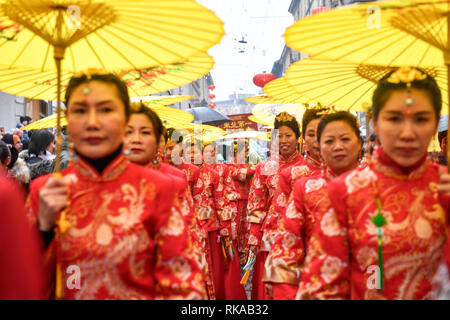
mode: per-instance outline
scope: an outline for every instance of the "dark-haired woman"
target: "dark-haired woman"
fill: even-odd
[[[7,144],[2,141],[0,141],[0,168],[1,168],[6,172],[7,172],[9,163],[10,163],[11,159],[11,153],[10,149],[7,145]]]
[[[204,149],[205,146],[202,140],[196,140],[192,138],[188,140],[184,139],[185,159],[190,155],[190,162],[198,166],[200,174],[197,182],[194,188],[195,213],[199,221],[199,224],[206,238],[204,249],[209,268],[209,273],[214,286],[211,297],[218,300],[245,299],[245,294],[240,286],[239,281],[224,281],[226,278],[226,264],[229,263],[231,256],[221,248],[228,243],[231,232],[231,225],[233,214],[233,205],[227,197],[225,193],[225,188],[223,179],[213,166],[206,163],[211,161]],[[239,268],[237,257],[231,262]]]
[[[47,130],[37,130],[33,132],[28,151],[29,153],[29,158],[26,162],[28,164],[32,164],[40,161],[41,160],[53,160],[55,157],[55,139],[54,134]]]
[[[315,245],[315,239],[311,238],[313,227],[330,208],[330,203],[327,191],[327,185],[330,180],[346,172],[356,168],[359,162],[359,155],[362,145],[359,129],[356,118],[348,112],[335,112],[322,117],[318,125],[317,132],[321,155],[325,165],[323,171],[311,176],[306,176],[297,180],[294,186],[292,197],[284,214],[279,223],[279,229],[266,262],[263,281],[267,282],[267,287],[269,294],[278,300],[283,299],[291,300],[295,298],[304,264],[305,254],[309,260]]]
[[[237,227],[237,241],[240,263],[243,267],[246,263],[248,258],[248,244],[247,221],[247,204],[249,195],[251,180],[255,172],[255,167],[252,167],[248,162],[248,140],[243,143],[235,144],[234,162],[229,164],[232,178],[236,189],[238,193],[237,204],[237,214],[235,220]]]
[[[141,103],[132,105],[132,110],[125,134],[125,143],[124,147],[131,162],[145,167],[155,169],[171,178],[178,192],[182,215],[189,229],[190,243],[187,253],[203,267],[204,273],[206,275],[205,259],[203,255],[202,245],[199,236],[198,224],[194,216],[193,199],[188,187],[186,175],[183,171],[161,161],[160,156],[161,145],[165,142],[164,128],[161,120],[155,112]]]
[[[33,132],[30,142],[28,150],[22,151],[19,155],[19,157],[24,159],[27,165],[30,170],[30,179],[32,180],[42,175],[50,173],[53,171],[53,166],[56,155],[55,139],[54,134],[47,130],[37,130]]]
[[[271,222],[276,221],[278,214],[274,206],[274,196],[278,186],[279,176],[281,171],[294,165],[302,158],[298,152],[298,141],[300,134],[298,123],[294,117],[288,113],[282,112],[275,119],[274,128],[278,130],[278,138],[272,143],[278,143],[279,150],[279,154],[273,154],[271,159],[262,162],[257,165],[254,177],[251,185],[247,208],[248,210],[249,236],[248,240],[249,250],[256,254],[256,260],[253,267],[252,286],[252,300],[264,300],[269,299],[265,291],[262,279],[265,261],[271,245],[271,237],[277,228],[276,224],[271,226]]]
[[[366,168],[358,168],[338,177],[329,183],[328,190],[332,207],[315,226],[314,234],[317,238],[314,248],[316,253],[308,264],[301,282],[298,297],[305,299],[425,299],[431,297],[431,281],[443,252],[447,236],[446,230],[449,210],[448,193],[441,192],[449,189],[449,176],[445,169],[427,160],[427,147],[436,130],[441,109],[441,93],[434,79],[417,69],[402,68],[389,74],[379,82],[373,96],[373,118],[374,130],[381,145],[375,152]]]
[[[183,155],[183,146],[182,148],[183,137],[173,128],[168,128],[165,133],[165,139],[166,143],[165,148],[165,153],[164,161],[177,168],[181,170],[185,173],[188,183],[189,190],[194,198],[194,194],[195,186],[198,181],[200,173],[200,169],[196,165],[189,163],[184,162]]]
[[[22,150],[23,145],[18,135],[6,134],[2,137],[2,141],[6,143],[10,150],[10,159],[9,163],[7,167],[8,168],[9,176],[13,177],[22,187],[23,185],[25,192],[28,188],[28,185],[30,181],[30,171],[23,160],[19,158],[19,154]]]
[[[320,173],[324,168],[323,161],[320,152],[319,145],[317,139],[317,128],[320,120],[324,113],[328,110],[324,108],[316,108],[312,109],[307,109],[304,114],[302,120],[302,128],[305,128],[302,132],[303,145],[305,150],[304,157],[300,157],[296,163],[280,172],[279,184],[274,197],[274,211],[278,214],[271,216],[275,219],[270,225],[279,226],[279,220],[286,210],[287,208],[287,202],[291,200],[293,188],[296,181],[301,178],[311,176]],[[273,229],[272,239],[274,239],[280,228]]]
[[[203,298],[202,273],[196,262],[186,254],[189,245],[186,225],[181,215],[176,191],[172,184],[172,180],[160,173],[131,163],[122,153],[122,143],[130,110],[128,92],[124,83],[111,74],[92,74],[72,78],[66,91],[66,97],[68,129],[77,157],[76,163],[61,172],[61,176],[42,176],[31,182],[30,217],[37,216],[37,225],[49,243],[46,254],[49,270],[57,270],[56,297],[66,299],[184,299]],[[58,231],[52,240],[51,233],[56,223]]]
[[[287,199],[289,198],[296,180],[303,177],[313,175],[320,172],[323,167],[322,160],[316,134],[317,134],[317,127],[322,116],[326,109],[322,108],[315,108],[313,109],[307,109],[304,114],[302,120],[302,138],[304,142],[303,145],[305,150],[304,159],[294,166],[281,171],[280,176],[280,190]]]
[[[214,282],[216,288],[223,288],[223,293],[218,292],[218,296],[224,296],[226,300],[247,300],[246,294],[244,288],[240,283],[240,268],[239,257],[237,249],[237,226],[235,222],[237,214],[237,201],[238,195],[231,174],[229,165],[216,162],[216,144],[207,142],[203,149],[203,164],[202,166],[212,171],[216,171],[224,189],[223,193],[225,202],[224,205],[225,209],[219,217],[221,224],[220,234],[222,243],[222,247],[228,251],[227,256],[220,257],[220,248],[214,252],[219,251],[219,257],[212,260],[215,275]],[[230,215],[224,213],[224,211],[228,211]],[[224,247],[227,242],[229,247]],[[230,251],[235,254],[229,254]],[[226,241],[231,238],[230,242]]]

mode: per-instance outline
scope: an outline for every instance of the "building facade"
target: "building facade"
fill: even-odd
[[[311,15],[314,10],[321,7],[331,8],[330,9],[345,5],[356,4],[362,2],[367,2],[369,1],[339,0],[292,0],[288,10],[293,16],[295,21],[305,17]],[[308,57],[307,54],[298,52],[285,45],[279,60],[275,61],[271,72],[278,78],[283,77],[292,63]],[[360,124],[360,129],[363,136],[366,136],[366,118],[365,113],[358,112],[357,117]]]
[[[209,86],[214,84],[212,77],[210,73],[201,78],[195,81],[177,88],[158,94],[157,95],[167,96],[168,95],[184,95],[193,96],[193,98],[189,100],[184,101],[171,105],[172,107],[185,110],[187,109],[201,106],[203,101],[209,101],[209,97],[210,92],[209,90]]]
[[[11,132],[17,125],[20,121],[20,116],[28,116],[32,118],[33,121],[38,120],[52,113],[51,109],[45,101],[35,100],[28,99],[20,96],[13,95],[0,91],[0,127],[4,128],[6,132]]]

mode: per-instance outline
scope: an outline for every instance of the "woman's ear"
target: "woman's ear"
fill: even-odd
[[[6,160],[5,165],[6,167],[9,166],[9,165],[11,161],[11,157],[8,157]]]

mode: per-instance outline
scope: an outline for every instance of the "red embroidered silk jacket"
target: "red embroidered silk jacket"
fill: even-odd
[[[101,175],[80,157],[76,164],[62,171],[63,178],[70,186],[70,202],[67,218],[71,226],[64,234],[60,235],[60,240],[53,240],[46,252],[46,259],[49,272],[54,271],[56,255],[62,267],[65,283],[71,275],[65,271],[74,268],[79,271],[79,285],[65,286],[64,299],[204,299],[205,295],[202,273],[198,264],[189,254],[192,250],[187,233],[187,227],[180,211],[178,197],[170,179],[156,171],[132,164],[122,155],[120,155],[105,168]],[[39,210],[39,190],[51,176],[47,175],[34,180],[31,185],[28,206],[30,215],[37,217]]]
[[[277,224],[278,220],[278,212],[275,210],[274,199],[278,187],[279,175],[281,171],[294,165],[300,160],[301,156],[296,152],[287,159],[277,159],[273,158],[267,161],[264,161],[257,165],[254,177],[252,183],[247,207],[248,211],[249,233],[248,245],[261,245],[261,251],[269,251],[271,244],[271,238],[273,234],[278,228]],[[279,203],[276,205],[284,207],[287,203],[287,199],[284,198],[284,203]]]
[[[324,214],[319,223],[315,224],[312,237],[317,237],[317,243],[309,248],[314,249],[311,260],[306,264],[301,279],[297,298],[342,299],[424,299],[430,297],[431,281],[443,251],[445,242],[449,208],[449,199],[438,193],[436,187],[439,182],[438,165],[431,163],[426,159],[412,171],[406,173],[384,154],[380,147],[375,153],[367,167],[355,169],[331,181],[328,187],[332,208]],[[380,270],[378,266],[377,235],[375,226],[371,218],[377,214],[376,197],[381,200],[382,213],[388,222],[383,228],[382,245],[383,251],[384,289],[380,290]]]
[[[294,299],[297,292],[304,261],[306,253],[309,247],[313,226],[330,207],[330,202],[327,191],[327,183],[336,176],[329,169],[325,173],[319,173],[312,176],[302,178],[297,180],[294,186],[294,190],[292,194],[286,209],[280,221],[279,228],[265,263],[265,271],[263,275],[263,281],[268,282],[272,282],[276,286],[284,283],[283,290],[288,291],[283,296]]]

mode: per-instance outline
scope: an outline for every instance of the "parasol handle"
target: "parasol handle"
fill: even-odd
[[[447,128],[447,149],[446,153],[447,159],[447,172],[450,173],[450,160],[449,162],[450,156],[450,147],[449,149],[448,144],[450,137],[450,131],[448,127]],[[446,58],[447,74],[447,80],[449,86],[450,84],[450,60],[449,62]],[[447,90],[448,95],[447,106],[450,115],[450,90]],[[449,25],[449,23],[446,24]],[[450,26],[448,27],[449,29],[450,27]]]
[[[55,56],[55,61],[57,69],[57,128],[56,137],[57,135],[56,144],[56,151],[55,168],[55,172],[59,172],[61,167],[60,163],[61,163],[62,140],[63,140],[61,132],[61,99],[60,94],[61,96],[61,62],[62,58],[58,57]]]
[[[447,96],[448,100],[447,101],[447,107],[450,115],[450,92],[449,88],[450,84],[449,79],[450,81],[450,53],[447,48],[447,50],[444,50],[444,60],[447,67]],[[450,164],[449,160],[450,154],[450,150],[448,147],[448,143],[450,136],[450,132],[448,126],[447,128],[447,172],[450,173]],[[450,22],[449,15],[446,15],[447,29],[447,46],[450,42]]]
[[[370,125],[371,115],[370,111],[367,111],[366,114],[365,118],[366,126],[366,153],[368,156],[370,149],[368,146],[369,146],[370,136]]]

